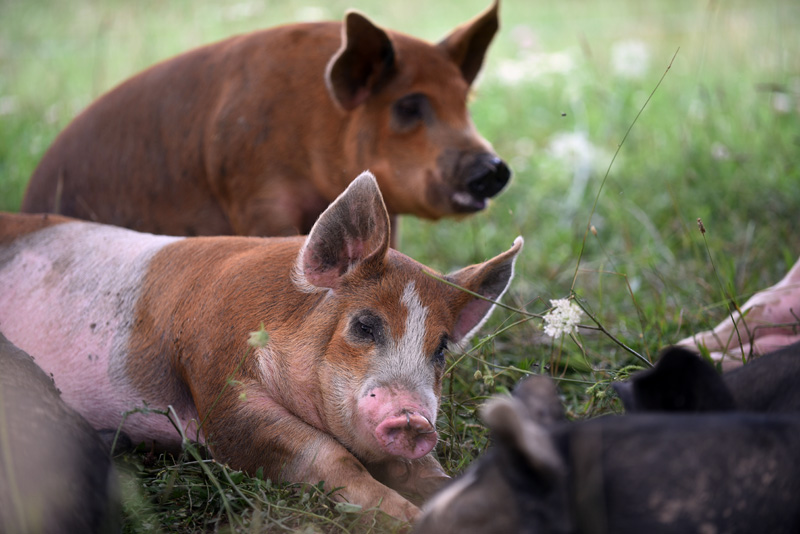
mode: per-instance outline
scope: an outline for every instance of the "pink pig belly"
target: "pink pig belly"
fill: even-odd
[[[97,429],[116,429],[123,420],[122,413],[145,406],[144,400],[132,386],[125,373],[128,341],[133,323],[134,310],[150,260],[157,251],[180,238],[141,234],[113,227],[77,222],[56,225],[18,239],[2,251],[4,262],[0,267],[0,330],[15,344],[33,356],[37,364],[52,376],[65,401],[76,409]],[[135,442],[154,440],[166,446],[180,444],[179,434],[165,416],[158,414],[135,414],[126,419],[124,430]],[[182,426],[196,416],[190,407],[176,406]],[[166,405],[149,398],[150,409],[166,409]]]

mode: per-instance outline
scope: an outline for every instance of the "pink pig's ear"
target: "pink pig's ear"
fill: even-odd
[[[393,44],[386,32],[376,26],[365,16],[355,11],[348,11],[343,22],[341,46],[328,63],[325,74],[326,85],[333,100],[343,109],[349,111],[354,109],[364,102],[372,93],[380,89],[380,85],[395,73],[395,53]]]
[[[322,213],[312,229],[298,256],[294,277],[295,283],[304,291],[314,291],[318,289],[338,289],[343,276],[358,268],[379,269],[388,251],[389,245],[389,216],[375,178],[368,170],[358,176],[338,198]]]
[[[522,248],[524,242],[522,237],[517,237],[511,249],[483,263],[466,267],[447,276],[447,280],[482,296],[495,301],[499,300],[505,292],[509,285],[514,273],[514,265],[518,254]],[[453,333],[453,341],[460,343],[471,338],[489,317],[495,306],[492,302],[472,297],[460,311]]]
[[[495,0],[489,8],[471,20],[459,26],[438,44],[460,68],[463,78],[471,85],[481,69],[487,49],[499,27],[498,12],[499,0]]]

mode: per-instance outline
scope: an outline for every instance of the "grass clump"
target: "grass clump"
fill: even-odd
[[[252,477],[219,464],[202,454],[195,444],[187,444],[184,454],[177,459],[169,455],[157,456],[143,452],[123,454],[116,462],[121,474],[126,521],[124,532],[307,532],[311,533],[400,532],[405,525],[375,510],[364,510],[360,507],[338,502],[318,484],[276,484],[259,473]]]

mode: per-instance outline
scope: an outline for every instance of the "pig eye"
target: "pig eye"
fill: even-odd
[[[411,130],[419,121],[424,120],[430,109],[430,104],[428,98],[424,95],[420,93],[414,93],[401,98],[394,103],[392,107],[392,125],[396,131],[401,132]]]
[[[448,342],[447,338],[443,338],[441,341],[439,346],[434,353],[433,358],[433,364],[443,366],[446,360],[445,357],[445,351],[447,348]]]
[[[365,313],[355,316],[352,320],[350,326],[350,333],[351,337],[358,341],[375,342],[379,342],[382,336],[382,322],[380,318],[370,313]]]
[[[366,337],[370,337],[374,338],[374,331],[373,327],[367,324],[359,322],[359,326],[362,334]]]

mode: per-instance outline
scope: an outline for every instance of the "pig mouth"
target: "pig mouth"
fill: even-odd
[[[435,446],[438,440],[438,435],[433,425],[429,419],[420,413],[407,411],[400,415],[386,418],[375,428],[374,435],[381,449],[388,454],[413,460],[428,454]]]
[[[461,191],[457,191],[451,197],[451,202],[456,212],[465,213],[471,213],[480,211],[486,208],[488,204],[488,198],[477,198],[469,193]]]

